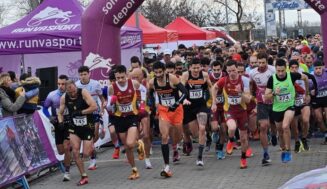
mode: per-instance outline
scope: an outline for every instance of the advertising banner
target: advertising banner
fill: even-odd
[[[32,116],[20,116],[12,118],[7,118],[0,120],[0,187],[1,187],[16,180],[24,174],[31,173],[44,167],[46,167],[57,162],[53,151],[50,144],[39,115],[36,113]]]

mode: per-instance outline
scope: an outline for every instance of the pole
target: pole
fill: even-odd
[[[225,0],[225,10],[226,14],[225,12],[226,16],[226,28],[228,35],[229,33],[229,26],[228,28],[229,20],[228,9],[227,4],[227,0]]]
[[[140,9],[138,8],[135,13],[135,18],[136,28],[139,28],[140,30],[140,21],[139,19]],[[140,60],[142,64],[143,67],[144,65],[143,51],[142,51],[143,49],[141,45],[140,50]]]
[[[265,28],[265,40],[267,40],[267,9],[265,0],[263,0],[264,8],[264,14]]]

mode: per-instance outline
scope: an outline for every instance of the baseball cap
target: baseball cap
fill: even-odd
[[[171,50],[169,49],[165,49],[164,51],[164,55],[171,55]]]
[[[307,46],[303,46],[303,48],[301,50],[301,54],[310,54],[311,53],[311,49]]]
[[[233,54],[232,59],[233,60],[237,62],[241,62],[242,60],[241,55],[239,54]]]

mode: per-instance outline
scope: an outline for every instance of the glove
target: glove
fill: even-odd
[[[58,124],[58,120],[57,117],[53,116],[52,115],[49,119],[50,123],[54,126],[56,126]]]
[[[72,115],[73,117],[80,116],[82,115],[82,111],[81,110],[77,110],[73,112]]]
[[[175,103],[167,109],[169,110],[167,111],[172,111],[173,112],[178,108],[179,104],[180,103]]]

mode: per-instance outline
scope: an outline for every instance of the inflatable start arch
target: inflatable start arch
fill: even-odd
[[[82,59],[85,65],[89,66],[91,73],[91,78],[99,80],[107,80],[111,65],[116,64],[121,64],[121,54],[120,33],[120,29],[128,19],[136,10],[140,6],[144,0],[94,0],[85,11],[82,17]]]
[[[305,0],[305,2],[309,4],[321,17],[321,24],[323,41],[324,51],[324,62],[326,67],[327,65],[327,29],[327,1],[325,0]]]

